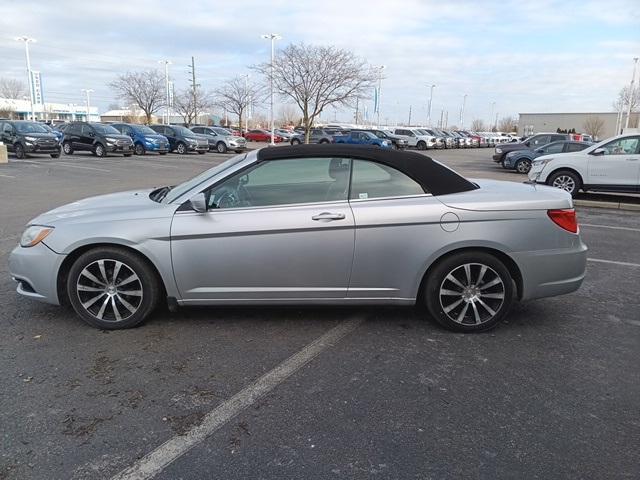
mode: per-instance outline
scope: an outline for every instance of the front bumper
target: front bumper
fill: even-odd
[[[54,252],[42,242],[32,247],[24,248],[18,245],[11,253],[9,257],[9,269],[11,277],[18,282],[17,292],[22,295],[42,302],[59,305],[60,301],[57,290],[57,274],[65,256]]]
[[[125,145],[111,144],[107,143],[106,148],[107,152],[112,153],[131,153],[133,150],[132,145]]]
[[[61,148],[60,144],[54,145],[43,145],[36,143],[28,142],[24,143],[25,152],[28,153],[61,153]]]
[[[168,144],[167,144],[145,143],[144,146],[145,150],[151,152],[165,153],[168,152],[169,148]]]
[[[501,163],[503,160],[506,154],[504,153],[495,153],[492,157],[493,161],[497,163]]]
[[[576,241],[574,246],[570,248],[512,253],[512,257],[519,266],[523,279],[522,300],[528,300],[565,294],[576,291],[582,283],[585,277],[588,247],[581,241],[580,237],[576,236]]]

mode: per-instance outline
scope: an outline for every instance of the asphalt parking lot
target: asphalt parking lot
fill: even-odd
[[[640,326],[640,212],[578,207],[583,237],[590,249],[587,277],[578,293],[518,304],[506,322],[490,333],[474,335],[453,334],[426,320],[420,308],[208,308],[158,312],[141,328],[123,331],[98,331],[83,324],[72,311],[19,298],[8,274],[7,257],[29,219],[46,210],[83,197],[122,190],[174,184],[224,160],[228,155],[209,154],[103,158],[76,155],[55,159],[36,157],[0,166],[0,303],[1,435],[0,479],[156,478],[160,479],[335,478],[441,479],[446,478],[637,478],[640,474]],[[489,149],[428,152],[468,176],[523,181],[524,177],[495,166]]]

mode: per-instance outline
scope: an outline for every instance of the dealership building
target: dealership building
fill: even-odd
[[[37,120],[62,120],[66,121],[83,120],[87,120],[87,105],[67,104],[45,102],[43,103],[34,103],[33,108],[35,116]],[[31,105],[27,96],[27,100],[0,98],[0,111],[7,115],[24,120],[31,119]],[[89,121],[99,121],[98,107],[90,107],[89,116]]]
[[[519,113],[518,134],[521,136],[527,136],[535,133],[544,132],[555,132],[559,129],[568,131],[574,128],[576,133],[585,133],[585,122],[594,118],[602,120],[603,124],[602,129],[599,135],[600,140],[616,135],[616,126],[618,119],[618,112],[593,112],[591,113]],[[637,127],[639,113],[632,113],[630,120],[630,127]]]

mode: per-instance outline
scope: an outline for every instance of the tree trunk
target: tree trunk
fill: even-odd
[[[145,112],[146,122],[147,125],[150,125],[152,123],[151,120],[151,113],[149,112]]]
[[[311,123],[309,118],[307,114],[305,113],[303,117],[303,123],[305,131],[305,135],[304,138],[305,144],[309,144],[310,142],[310,137]]]

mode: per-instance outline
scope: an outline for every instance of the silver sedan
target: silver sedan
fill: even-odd
[[[52,210],[30,221],[21,240],[10,256],[10,270],[21,295],[54,304],[69,303],[86,323],[107,330],[139,325],[162,300],[172,309],[192,305],[318,304],[325,305],[366,304],[425,305],[428,316],[449,329],[466,332],[488,330],[505,318],[513,302],[570,293],[579,288],[585,275],[587,249],[581,240],[570,194],[547,186],[485,180],[468,180],[436,161],[416,153],[346,145],[305,145],[291,147],[267,148],[236,156],[180,185],[87,198]]]

